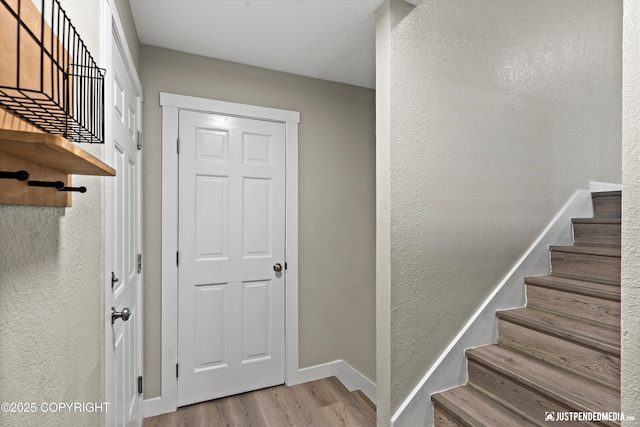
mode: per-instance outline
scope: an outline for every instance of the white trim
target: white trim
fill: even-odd
[[[143,400],[143,414],[144,418],[147,418],[163,414],[163,401],[161,397],[156,397],[152,398]]]
[[[176,264],[176,253],[178,246],[178,209],[176,201],[178,196],[178,155],[176,151],[176,143],[178,136],[178,112],[182,109],[285,123],[286,129],[286,230],[286,260],[287,264],[285,289],[286,309],[286,383],[290,385],[296,383],[298,372],[298,124],[301,120],[299,112],[227,102],[160,92],[160,103],[162,110],[162,308],[162,341],[161,392],[160,401],[153,405],[164,413],[174,412],[177,408],[177,383],[175,375],[175,368],[177,357],[178,312],[177,305],[177,296],[178,270]]]
[[[361,390],[375,405],[377,402],[377,385],[374,383],[346,362],[341,360],[339,360],[335,367],[335,375],[347,389],[351,391],[356,390]]]
[[[300,369],[297,373],[296,377],[299,381],[294,384],[288,384],[289,386],[304,383],[334,376],[350,391],[361,390],[375,405],[377,398],[377,385],[346,362],[342,360],[335,361]]]
[[[114,34],[116,34],[121,48],[125,65],[135,87],[134,88],[141,98],[143,98],[143,92],[142,85],[135,67],[135,64],[127,43],[124,29],[115,4],[115,0],[106,0],[111,10]],[[110,65],[111,58],[109,58],[108,60]]]
[[[298,371],[299,361],[298,320],[298,202],[298,132],[299,112],[296,121],[286,121],[286,170],[285,195],[286,201],[285,248],[286,252],[285,256],[287,264],[286,274],[285,317],[286,324],[285,337],[286,352],[285,379],[288,385],[295,381],[295,375]]]
[[[300,112],[243,104],[175,94],[160,92],[160,105],[164,107],[168,106],[197,111],[201,111],[211,113],[264,120],[286,123],[300,123]]]
[[[294,383],[288,383],[289,386],[300,384],[334,376],[336,375],[336,365],[341,361],[337,360],[335,361],[326,363],[305,368],[299,369],[296,376],[297,381]]]
[[[565,205],[531,246],[520,259],[449,345],[392,417],[391,426],[400,427],[433,426],[433,407],[430,398],[433,393],[464,384],[467,379],[465,349],[497,342],[497,326],[496,311],[524,306],[526,301],[523,277],[549,274],[549,258],[548,247],[553,244],[568,245],[572,244],[572,235],[571,218],[592,216],[591,193],[587,190],[578,190]]]
[[[590,192],[597,192],[618,191],[622,191],[622,184],[610,183],[600,182],[594,181],[590,181],[589,188]]]
[[[102,276],[101,284],[103,290],[100,303],[102,314],[101,334],[102,338],[101,383],[102,394],[106,398],[110,393],[107,389],[107,382],[113,378],[113,372],[107,372],[108,367],[113,367],[113,362],[109,361],[111,366],[107,367],[107,361],[111,357],[108,351],[111,345],[107,341],[107,333],[110,322],[107,313],[107,302],[111,297],[108,282],[109,272],[113,262],[110,248],[114,246],[113,231],[115,229],[114,220],[111,215],[106,214],[106,207],[110,205],[114,192],[114,186],[113,179],[103,178],[102,183]],[[104,2],[101,9],[101,43],[100,64],[105,70],[105,80],[104,103],[105,107],[112,104],[112,89],[107,77],[113,68],[111,55],[112,43],[112,15],[109,4]],[[104,121],[104,145],[102,149],[102,158],[105,163],[113,165],[113,145],[109,142],[111,138],[111,115],[105,113]],[[114,424],[114,411],[105,411],[102,418],[103,425],[110,426]]]
[[[165,106],[162,110],[162,272],[161,359],[161,393],[162,413],[174,412],[177,408],[177,384],[175,370],[177,347],[177,285],[178,271],[176,263],[176,254],[178,246],[178,211],[176,201],[178,190],[178,161],[175,144],[178,137],[178,108]]]

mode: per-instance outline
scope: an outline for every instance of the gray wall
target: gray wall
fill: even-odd
[[[388,145],[390,160],[388,188],[377,188],[378,195],[388,194],[389,251],[390,291],[378,288],[378,295],[390,292],[389,316],[390,378],[377,380],[390,382],[389,402],[379,401],[381,407],[389,406],[392,415],[469,318],[577,188],[586,188],[589,180],[621,182],[621,39],[622,9],[620,1],[502,1],[430,0],[422,3],[390,32],[390,102],[378,108],[389,108],[389,138],[378,139],[378,145]]]
[[[343,359],[375,382],[375,138],[375,107],[373,90],[318,80],[142,45],[140,50],[142,83],[145,89],[144,122],[145,126],[144,180],[145,326],[145,399],[160,395],[161,343],[161,112],[159,91],[297,111],[301,112],[299,148],[299,347],[300,367],[306,367],[339,359]]]
[[[36,413],[0,413],[0,426],[40,426],[101,425],[103,413],[55,413],[39,411],[40,404],[50,402],[103,402],[102,370],[103,338],[102,279],[102,248],[101,179],[94,177],[74,176],[73,184],[87,186],[88,193],[74,195],[72,208],[55,208],[0,205],[0,402],[33,402],[38,404]],[[62,5],[96,60],[100,62],[100,31],[101,9],[99,0],[87,1],[61,0]],[[100,147],[84,144],[82,148],[100,158]]]
[[[638,155],[640,136],[640,96],[640,43],[638,36],[640,29],[640,4],[634,0],[625,0],[624,5],[624,18],[623,109],[623,203],[622,289],[622,411],[627,415],[634,415],[637,421],[622,423],[626,426],[636,425],[640,419],[638,404],[640,400],[640,314],[638,309],[640,305],[640,257],[637,249],[640,244],[640,226],[638,222],[638,214],[640,210],[640,159]]]

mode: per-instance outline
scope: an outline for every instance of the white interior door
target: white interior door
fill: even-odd
[[[105,332],[106,351],[105,370],[105,396],[110,405],[106,420],[107,426],[140,426],[142,418],[142,395],[139,391],[138,380],[142,370],[141,331],[142,326],[141,307],[141,274],[138,264],[141,244],[140,195],[141,153],[137,148],[140,107],[140,99],[137,95],[115,39],[112,48],[112,69],[107,78],[111,78],[112,92],[107,97],[106,114],[110,114],[110,140],[107,145],[111,157],[111,162],[117,174],[108,187],[106,208],[107,212],[107,262],[112,272],[107,281],[108,290],[105,305],[107,316]],[[121,317],[112,319],[111,306]]]
[[[284,303],[285,235],[285,124],[188,111],[179,111],[179,199],[178,336],[178,406],[185,405],[284,383],[285,377],[285,307]]]

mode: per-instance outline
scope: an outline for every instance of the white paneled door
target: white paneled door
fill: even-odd
[[[112,68],[106,78],[112,79],[109,86],[113,92],[107,96],[107,112],[110,116],[110,126],[108,146],[110,161],[116,170],[116,177],[108,178],[106,206],[106,229],[108,234],[106,253],[107,269],[105,307],[106,311],[105,344],[105,398],[110,404],[106,418],[106,426],[140,426],[142,418],[142,396],[139,384],[142,373],[142,357],[141,276],[139,255],[141,251],[141,224],[140,215],[141,185],[140,180],[141,152],[137,149],[141,102],[125,64],[117,42],[114,37],[112,48]]]
[[[284,286],[285,252],[285,124],[189,111],[179,111],[179,177],[178,346],[178,406],[185,405],[284,383],[285,379],[285,292]]]

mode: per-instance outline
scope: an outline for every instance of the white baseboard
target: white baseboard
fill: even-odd
[[[146,418],[156,416],[161,414],[166,413],[163,407],[162,401],[162,397],[153,397],[155,398],[145,399],[143,403],[143,417]]]
[[[375,383],[374,383],[358,371],[347,363],[341,360],[339,360],[335,367],[336,367],[335,375],[340,381],[349,391],[360,390],[375,404],[377,403],[377,388]]]
[[[299,369],[295,380],[287,381],[289,386],[335,376],[349,391],[360,390],[376,405],[377,393],[377,385],[342,359],[331,362],[306,368]]]
[[[299,369],[296,376],[287,380],[287,385],[291,386],[334,376],[350,391],[361,390],[375,405],[377,393],[376,385],[370,380],[346,362],[342,360],[335,361],[310,367]],[[162,397],[153,397],[155,398],[145,399],[143,405],[143,410],[144,418],[160,415],[171,411],[167,411],[163,404]]]
[[[433,407],[430,397],[434,393],[464,384],[467,380],[467,370],[465,353],[466,349],[497,342],[497,326],[496,311],[525,306],[526,300],[523,277],[548,274],[550,269],[548,247],[553,244],[564,245],[572,244],[571,218],[593,216],[590,190],[579,190],[572,197],[501,282],[440,356],[431,368],[393,416],[391,420],[391,426],[396,427],[433,426]]]

